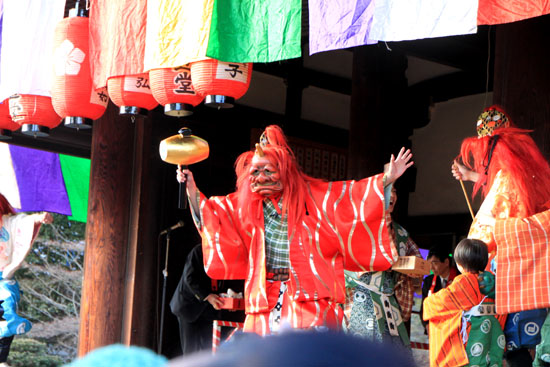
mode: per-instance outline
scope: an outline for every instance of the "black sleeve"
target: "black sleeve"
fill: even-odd
[[[202,250],[202,245],[198,245],[192,249],[187,258],[184,268],[183,278],[185,286],[198,300],[203,301],[212,291],[212,287],[211,280],[206,273],[204,269]]]

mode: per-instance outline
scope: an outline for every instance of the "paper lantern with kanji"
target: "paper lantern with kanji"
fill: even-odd
[[[196,92],[205,96],[204,104],[210,107],[221,108],[228,108],[233,107],[234,100],[238,99],[244,95],[249,88],[252,71],[252,63],[239,63],[223,62],[213,59],[207,59],[191,63],[191,75],[193,84]]]
[[[106,87],[94,91],[89,62],[89,20],[86,16],[85,9],[75,9],[71,10],[69,17],[62,20],[56,27],[54,41],[54,67],[51,93],[54,110],[64,119],[65,126],[76,128],[91,128],[93,120],[100,118],[105,112],[109,100]]]
[[[119,76],[109,78],[107,82],[107,87],[109,95],[114,104],[120,108],[119,113],[122,115],[126,114],[131,115],[146,115],[148,111],[155,108],[158,104],[153,96],[151,91],[148,72],[139,74]]]
[[[152,93],[154,97],[164,108],[165,114],[179,117],[191,115],[193,113],[192,108],[202,102],[204,96],[196,92],[193,86],[191,78],[190,65],[186,65],[174,68],[166,68],[154,69],[149,72]]]
[[[11,117],[9,110],[9,99],[5,99],[0,105],[0,140],[4,140],[11,139],[11,133],[16,130],[20,128],[20,125],[14,122]]]
[[[21,126],[21,131],[23,134],[30,135],[37,137],[43,137],[48,136],[51,129],[57,126],[61,123],[61,117],[55,111],[52,106],[51,97],[37,95],[23,94],[16,94],[9,97],[9,109],[12,120]]]

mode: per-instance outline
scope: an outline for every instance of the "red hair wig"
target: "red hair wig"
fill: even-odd
[[[3,194],[0,194],[0,216],[3,215],[10,215],[15,214],[15,211],[9,202]]]
[[[266,157],[279,169],[281,181],[283,188],[282,214],[288,216],[289,228],[300,221],[303,215],[307,211],[306,202],[308,195],[308,183],[319,180],[309,176],[302,172],[297,163],[294,154],[288,145],[286,138],[280,127],[275,125],[270,125],[265,130],[261,140],[262,149]],[[264,197],[250,190],[250,174],[249,170],[255,151],[249,151],[240,155],[236,160],[235,167],[237,178],[237,190],[239,197],[238,209],[243,220],[251,220],[255,225],[259,225],[263,210],[262,203]]]
[[[527,211],[526,215],[531,215],[546,209],[547,203],[550,199],[550,167],[533,140],[528,134],[532,131],[511,127],[495,129],[493,136],[475,137],[468,138],[463,141],[460,154],[465,165],[480,174],[480,178],[474,185],[474,197],[480,189],[484,198],[490,189],[498,172],[502,170],[510,177],[510,190],[516,194],[519,201],[525,205]]]

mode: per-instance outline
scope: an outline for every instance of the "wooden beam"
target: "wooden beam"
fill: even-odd
[[[422,39],[418,40],[395,42],[387,42],[388,46],[391,50],[405,53],[407,55],[416,57],[460,69],[464,71],[477,73],[482,72],[486,69],[488,56],[492,60],[494,60],[494,27],[484,26],[479,26],[476,34]]]
[[[86,158],[90,158],[90,149],[92,137],[92,130],[75,129],[66,127],[62,125],[50,130],[50,135],[47,137],[35,137],[26,135],[18,131],[13,132],[11,140],[6,141],[7,143],[22,146],[59,153]]]
[[[423,95],[432,97],[432,102],[436,103],[445,101],[456,98],[485,92],[487,87],[492,92],[493,74],[491,71],[488,76],[489,80],[487,80],[487,75],[477,73],[465,72],[458,72],[444,75],[421,82],[409,87],[409,95]],[[489,69],[492,71],[492,67]]]
[[[296,76],[290,74],[288,60],[277,63],[261,64],[260,63],[254,64],[254,70],[274,76],[286,79],[290,77],[298,77],[299,79],[298,83],[304,88],[308,86],[312,86],[351,96],[352,81],[346,78],[306,68],[302,69],[300,74]]]

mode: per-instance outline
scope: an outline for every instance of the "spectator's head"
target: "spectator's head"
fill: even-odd
[[[118,344],[111,345],[99,348],[92,351],[83,357],[76,360],[65,366],[66,367],[152,367],[163,367],[167,366],[167,359],[146,348],[134,346],[127,346]]]
[[[450,254],[448,250],[445,246],[437,246],[431,248],[428,253],[427,259],[430,263],[431,269],[436,276],[447,277],[450,271],[452,260]]]
[[[458,268],[462,272],[479,273],[485,270],[488,262],[488,249],[484,241],[473,239],[463,239],[457,245],[454,252],[454,258]]]
[[[260,337],[254,334],[242,334],[221,346],[215,355],[205,352],[173,360],[168,366],[173,367],[254,367],[258,366],[267,367],[296,366],[350,366],[359,365],[363,366],[406,367],[414,367],[414,362],[406,350],[391,345],[373,342],[344,333],[305,331],[291,331],[282,334]]]

